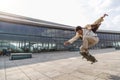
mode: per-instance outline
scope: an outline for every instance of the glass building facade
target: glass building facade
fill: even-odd
[[[69,46],[65,46],[63,45],[64,41],[68,40],[69,39],[75,35],[74,28],[64,25],[53,23],[46,22],[37,20],[31,18],[29,19],[25,17],[15,16],[15,17],[13,16],[9,18],[9,15],[4,15],[0,20],[0,51],[2,51],[4,49],[11,49],[13,53],[14,52],[31,52],[36,53],[48,51],[56,51],[73,50],[79,50],[79,48],[82,43],[82,41],[81,40],[77,40],[74,44],[72,44]],[[100,39],[99,43],[93,47],[92,48],[92,49],[101,48],[106,48],[120,46],[120,34],[119,32],[105,31],[99,31],[97,32]],[[24,20],[26,21],[21,21]],[[44,22],[45,24],[42,23]],[[4,16],[8,16],[6,17]],[[29,24],[28,22],[29,20]],[[34,24],[33,22],[34,20]],[[19,19],[21,20],[18,20]]]

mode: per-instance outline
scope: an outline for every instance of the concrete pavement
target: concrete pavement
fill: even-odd
[[[79,54],[78,52],[52,52],[41,54],[33,54],[33,58],[29,59],[18,60],[14,60],[10,61],[8,57],[2,56],[0,56],[0,80],[120,80],[120,51],[116,51],[112,49],[113,50],[93,50],[90,52],[95,53],[99,53],[94,55],[98,60],[98,62],[94,64],[89,64],[91,63],[85,60],[82,60],[82,58]]]

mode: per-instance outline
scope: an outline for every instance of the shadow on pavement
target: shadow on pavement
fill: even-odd
[[[111,75],[109,79],[112,80],[120,80],[120,76],[112,75]]]

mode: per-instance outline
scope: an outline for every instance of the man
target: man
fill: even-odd
[[[71,44],[75,41],[80,38],[82,39],[83,43],[80,48],[80,53],[83,57],[84,58],[88,59],[86,60],[93,62],[91,63],[97,62],[97,61],[94,56],[90,55],[88,49],[89,48],[92,46],[93,46],[99,42],[99,39],[96,33],[97,30],[101,24],[101,23],[104,19],[104,18],[109,15],[105,14],[97,20],[92,24],[88,24],[84,27],[86,28],[82,28],[81,26],[77,26],[75,30],[76,31],[76,35],[71,39],[65,42],[64,41],[64,45],[68,45]]]

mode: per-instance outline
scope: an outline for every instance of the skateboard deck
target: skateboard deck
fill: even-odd
[[[82,56],[84,58],[88,61],[92,62],[90,63],[92,64],[96,62],[97,62],[96,58],[90,54],[85,52],[80,52],[80,53]]]

